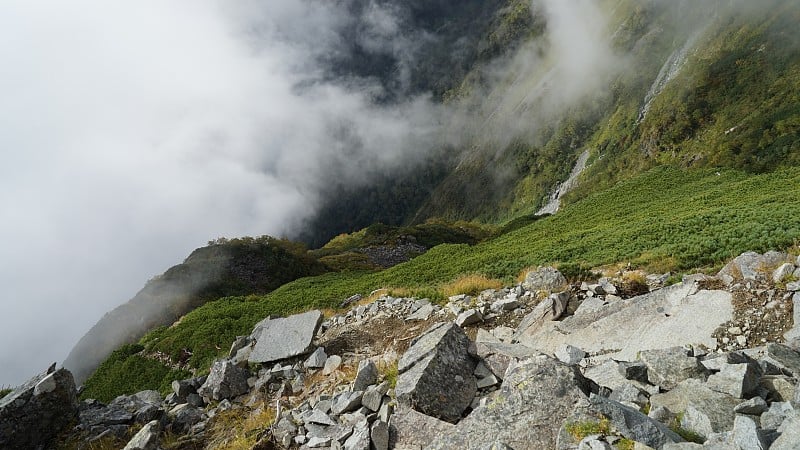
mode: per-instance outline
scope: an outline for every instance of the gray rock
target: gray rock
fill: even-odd
[[[711,434],[729,430],[732,428],[735,415],[733,409],[741,401],[729,395],[713,391],[700,381],[695,379],[688,379],[678,384],[672,391],[650,396],[651,408],[665,407],[676,414],[682,414],[685,420],[681,425],[687,429],[706,437]],[[689,413],[690,418],[686,419]]]
[[[760,379],[759,386],[768,393],[767,400],[777,402],[791,401],[796,396],[796,386],[792,378],[784,375],[765,375]]]
[[[325,364],[323,371],[324,375],[329,375],[338,369],[342,362],[341,357],[337,355],[333,355],[328,357]]]
[[[378,420],[372,424],[370,434],[373,450],[389,450],[389,428],[388,423]]]
[[[670,424],[677,416],[667,408],[663,406],[659,406],[657,407],[653,407],[652,406],[647,416],[664,424]]]
[[[591,435],[584,438],[579,442],[577,450],[614,450],[609,443],[600,439],[602,435]]]
[[[79,414],[81,424],[87,428],[91,428],[99,426],[107,427],[113,425],[128,425],[132,423],[134,419],[134,414],[117,405],[104,406],[98,405],[93,407],[82,409]]]
[[[72,374],[66,369],[54,370],[54,365],[46,371],[34,377],[15,389],[0,400],[0,448],[35,448],[45,446],[78,416],[78,404],[76,388]]]
[[[700,444],[688,442],[682,443],[668,443],[663,446],[661,450],[687,450],[704,449],[705,447]]]
[[[575,347],[571,345],[566,344],[559,348],[555,353],[556,358],[565,363],[571,365],[577,364],[579,362],[586,356],[585,352],[579,348]]]
[[[782,282],[792,276],[796,268],[793,263],[784,263],[774,270],[772,275],[772,279],[774,283],[778,283]]]
[[[763,255],[753,252],[746,252],[735,258],[730,262],[716,275],[721,278],[728,277],[737,280],[756,280],[763,270],[780,263],[788,260],[788,255],[775,252],[769,252]]]
[[[434,311],[434,307],[431,303],[424,305],[411,314],[404,319],[408,321],[419,320],[421,321],[428,320]]]
[[[312,437],[304,444],[309,448],[316,448],[329,447],[331,443],[332,437]]]
[[[126,445],[123,450],[154,450],[158,449],[159,443],[159,439],[160,425],[158,421],[153,420],[140,429]]]
[[[315,409],[312,409],[305,412],[301,417],[306,424],[314,424],[326,426],[331,426],[336,424],[327,414],[319,410]]]
[[[561,291],[567,284],[566,278],[556,269],[552,267],[539,267],[538,269],[531,271],[526,274],[525,279],[522,284],[523,288],[528,291],[545,291],[550,292]]]
[[[689,378],[695,378],[705,380],[708,375],[707,370],[702,366],[697,358],[686,355],[685,350],[681,347],[672,347],[672,348],[642,351],[640,354],[641,361],[647,365],[649,382],[668,390],[674,388],[679,383]]]
[[[800,354],[788,347],[781,344],[771,343],[766,346],[767,356],[776,361],[789,371],[796,377],[800,377]]]
[[[752,415],[759,415],[768,410],[769,408],[766,402],[763,398],[759,397],[755,397],[741,403],[734,408],[734,412],[736,413]]]
[[[645,406],[649,402],[647,394],[641,389],[630,383],[626,383],[614,390],[609,397],[612,400],[625,404],[634,404],[640,408]]]
[[[136,423],[145,424],[151,421],[160,419],[164,416],[165,412],[163,409],[156,405],[152,404],[149,404],[144,406],[138,410],[134,414],[134,422]]]
[[[434,437],[427,449],[477,449],[499,440],[513,449],[554,449],[562,423],[576,411],[589,406],[587,395],[590,382],[583,377],[575,366],[569,366],[545,355],[539,355],[524,360],[510,367],[501,388],[484,404],[474,410],[453,428]]]
[[[192,427],[203,420],[204,414],[202,410],[187,404],[183,404],[178,406],[169,412],[172,419],[171,428],[174,433],[181,434],[187,434],[192,428]]]
[[[733,429],[733,435],[735,444],[742,450],[765,450],[769,447],[764,441],[757,425],[753,419],[748,416],[741,415],[737,415],[735,421]]]
[[[307,368],[313,368],[317,369],[319,368],[323,368],[327,359],[327,355],[323,347],[318,347],[306,360],[303,365]]]
[[[800,445],[800,416],[794,415],[785,420],[781,427],[781,435],[775,440],[769,450],[797,450]]]
[[[398,365],[399,374],[395,391],[397,400],[402,404],[409,405],[426,414],[450,421],[458,420],[463,412],[470,404],[477,390],[476,383],[473,374],[477,360],[470,354],[471,342],[462,329],[453,323],[440,323],[433,326],[412,344],[399,360]]]
[[[462,327],[479,323],[483,320],[483,316],[479,310],[475,309],[469,309],[459,314],[455,321],[457,325]]]
[[[280,360],[307,353],[311,348],[312,342],[322,320],[322,313],[317,310],[282,318],[272,319],[265,319],[256,325],[251,335],[256,342],[247,361],[254,363],[266,363]]]
[[[388,392],[389,387],[389,383],[385,381],[380,384],[381,385],[368,387],[365,391],[361,401],[363,406],[376,413],[380,409],[384,395]]]
[[[556,320],[562,316],[572,295],[568,290],[557,294],[552,294],[535,306],[533,310],[523,318],[513,336],[513,339],[518,340],[525,336],[532,335],[542,329],[548,322]]]
[[[249,374],[246,369],[243,369],[234,364],[229,360],[219,360],[214,362],[208,377],[203,385],[198,390],[198,394],[217,401],[225,399],[233,398],[248,392],[249,388],[247,381]]]
[[[718,373],[709,376],[706,383],[709,388],[716,391],[726,393],[738,398],[745,398],[749,397],[757,391],[759,384],[759,380],[762,374],[759,366],[754,363],[745,363],[743,364],[725,364]]]
[[[454,428],[454,425],[434,418],[418,412],[408,407],[401,407],[392,415],[389,421],[390,435],[390,442],[394,449],[417,449],[424,448],[438,436]]]
[[[367,359],[360,362],[357,371],[352,390],[355,391],[364,391],[371,385],[375,384],[377,382],[378,374],[378,370],[375,364],[372,360]]]
[[[343,443],[343,449],[348,450],[370,450],[370,430],[369,425],[366,419],[358,422],[355,426],[352,435]]]
[[[490,309],[495,312],[500,312],[511,311],[521,306],[515,295],[512,297],[507,297],[496,301],[491,304]]]
[[[623,436],[651,447],[658,448],[669,442],[684,442],[682,438],[663,424],[652,419],[637,410],[597,395],[592,395],[591,400],[595,410],[607,417]]]
[[[774,430],[778,429],[786,418],[791,416],[794,414],[794,410],[788,402],[773,402],[767,411],[761,414],[760,421],[761,428],[765,430]]]
[[[499,441],[496,441],[492,443],[481,447],[480,448],[479,450],[514,450],[509,446]]]
[[[361,407],[361,400],[363,395],[363,391],[356,391],[354,392],[343,392],[333,398],[331,408],[332,414],[337,415],[341,415],[341,414],[354,411]]]
[[[647,372],[647,365],[640,361],[630,362],[623,361],[618,363],[618,368],[620,372],[625,379],[632,380],[644,383],[648,383]]]

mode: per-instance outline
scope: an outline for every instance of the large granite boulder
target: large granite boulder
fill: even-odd
[[[403,355],[398,362],[398,370],[399,374],[395,391],[398,401],[428,415],[451,422],[460,419],[462,414],[472,401],[477,390],[476,381],[473,374],[477,361],[470,351],[471,342],[463,330],[452,322],[434,324],[426,333],[419,337]]]
[[[445,433],[454,428],[454,425],[437,419],[418,412],[410,408],[404,407],[400,407],[391,417],[389,425],[390,433],[390,447],[396,450],[417,450],[426,446],[438,436]]]
[[[78,403],[76,389],[72,374],[64,368],[56,370],[52,367],[45,372],[34,377],[0,400],[0,448],[44,448],[66,427],[73,423],[78,415]]]
[[[305,354],[312,350],[312,341],[322,321],[322,314],[318,309],[308,312],[287,317],[272,319],[268,318],[260,322],[255,326],[251,336],[256,341],[247,360],[252,363],[267,363]]]
[[[535,292],[537,291],[556,292],[564,290],[567,285],[567,280],[558,270],[552,267],[540,267],[535,270],[528,272],[521,286],[526,290]]]
[[[454,427],[439,434],[426,449],[481,449],[499,443],[514,449],[547,450],[557,448],[556,443],[562,423],[577,411],[585,409],[589,406],[588,396],[591,383],[581,375],[576,366],[570,366],[544,355],[537,355],[510,367],[499,391],[484,405],[477,408]]]

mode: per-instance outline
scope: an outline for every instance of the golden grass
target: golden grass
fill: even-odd
[[[275,410],[264,403],[261,408],[253,411],[245,409],[237,409],[221,412],[214,417],[209,430],[206,448],[226,450],[250,450],[256,443],[260,434],[265,430],[270,427],[275,419]]]
[[[503,287],[503,281],[496,279],[492,279],[480,274],[473,274],[461,276],[450,282],[441,286],[438,291],[445,297],[462,294],[475,295],[487,289],[498,289]]]

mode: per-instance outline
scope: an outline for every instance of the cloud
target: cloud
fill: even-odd
[[[341,50],[341,28],[353,19],[329,3],[285,0],[265,2],[194,1],[115,3],[81,0],[71,3],[10,1],[0,4],[0,96],[0,149],[0,232],[6,238],[0,258],[4,326],[0,328],[0,384],[15,384],[64,357],[72,345],[104,313],[132,296],[146,280],[181,260],[193,249],[218,236],[292,235],[317,205],[319,192],[331,183],[362,183],[371,168],[398,165],[429,148],[440,114],[426,98],[414,98],[388,106],[374,103],[382,87],[371,79],[328,80],[319,61]],[[391,17],[375,14],[372,29],[391,34]]]

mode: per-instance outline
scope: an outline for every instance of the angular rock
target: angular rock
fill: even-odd
[[[790,401],[794,398],[796,391],[795,392],[796,387],[792,378],[782,375],[766,375],[761,378],[758,385],[768,393],[767,400],[775,402],[781,402]]]
[[[377,382],[378,374],[378,368],[372,360],[367,359],[360,362],[357,371],[352,390],[355,391],[364,391],[371,385],[375,384]]]
[[[388,423],[378,420],[371,425],[370,437],[372,442],[372,450],[389,450],[389,428]]]
[[[796,377],[800,377],[800,353],[797,352],[782,344],[771,343],[767,345],[767,356],[776,361]]]
[[[734,408],[734,412],[736,413],[752,415],[759,415],[763,413],[769,409],[768,405],[764,399],[760,397],[755,397],[753,398],[741,403]]]
[[[362,405],[374,412],[376,412],[380,409],[384,395],[388,392],[389,386],[389,382],[384,381],[379,386],[371,386],[366,389],[362,398]]]
[[[577,364],[579,362],[586,356],[585,352],[579,348],[575,347],[571,345],[566,344],[559,348],[555,353],[556,358],[565,363],[571,365]]]
[[[331,426],[336,424],[327,414],[321,411],[316,409],[312,409],[304,413],[302,416],[304,423],[309,424],[314,424],[326,426]]]
[[[205,382],[198,390],[198,394],[216,401],[233,398],[248,392],[249,388],[247,381],[249,374],[246,369],[242,369],[229,360],[219,360],[214,362],[208,377]]]
[[[696,450],[694,449],[700,450],[705,448],[703,445],[695,443],[687,442],[682,443],[668,443],[663,446],[661,450]]]
[[[323,347],[318,347],[306,360],[303,365],[307,368],[314,368],[316,369],[324,367],[327,359],[327,355]]]
[[[740,401],[729,395],[710,390],[701,380],[688,379],[678,384],[672,391],[650,396],[651,409],[665,407],[674,413],[685,415],[689,408],[693,409],[692,420],[682,424],[685,428],[707,437],[711,433],[716,433],[729,430],[732,428],[735,415],[733,410]]]
[[[56,370],[52,367],[45,372],[34,377],[8,394],[0,400],[0,448],[36,448],[45,446],[67,426],[71,424],[78,415],[78,404],[76,388],[72,374],[64,368]]]
[[[774,283],[779,283],[784,281],[794,274],[795,268],[794,264],[790,263],[784,263],[774,270],[772,275],[772,279]]]
[[[528,272],[525,277],[522,286],[525,290],[534,292],[541,291],[553,292],[563,290],[567,284],[566,278],[556,269],[552,267],[539,267],[538,269]]]
[[[334,397],[331,407],[332,414],[337,415],[341,415],[341,414],[354,411],[361,407],[361,400],[363,395],[363,391],[356,391],[354,392],[344,392]]]
[[[579,442],[577,450],[614,450],[609,443],[601,440],[601,435],[591,435],[584,438]]]
[[[763,270],[780,262],[788,260],[788,255],[782,254],[775,252],[768,252],[768,254],[762,255],[755,252],[746,252],[735,258],[724,267],[720,271],[717,276],[723,279],[744,280],[756,280]]]
[[[555,320],[562,316],[572,295],[568,290],[557,294],[552,294],[535,306],[533,310],[523,318],[513,336],[513,340],[519,340],[524,336],[528,336],[533,334],[545,327],[547,323]]]
[[[743,364],[725,364],[718,373],[710,375],[707,380],[706,385],[713,390],[729,394],[734,397],[743,399],[749,397],[757,391],[759,384],[759,380],[762,374],[759,366],[754,363],[745,363]]]
[[[794,415],[794,410],[788,402],[774,402],[770,405],[769,409],[760,416],[760,425],[763,430],[774,430],[778,429],[786,418]]]
[[[424,305],[418,309],[413,313],[404,319],[408,321],[417,320],[423,321],[428,320],[434,311],[434,306],[429,303]]]
[[[123,450],[156,450],[159,445],[159,439],[160,425],[158,421],[153,420],[140,429],[126,445]]]
[[[450,421],[458,420],[463,412],[470,404],[477,390],[476,383],[473,373],[477,362],[470,352],[471,342],[462,329],[453,323],[440,323],[434,325],[411,345],[398,362],[398,370],[399,374],[395,391],[397,400],[402,404],[411,405],[416,409],[428,415]]]
[[[794,415],[795,416],[788,417],[781,426],[781,434],[773,443],[770,448],[770,450],[796,450],[800,445],[800,416]]]
[[[469,309],[459,314],[455,321],[457,325],[462,327],[479,323],[483,320],[483,316],[479,310],[475,309]]]
[[[363,419],[356,424],[350,437],[343,443],[343,449],[348,450],[370,450],[370,428],[366,419]]]
[[[183,404],[178,406],[169,412],[172,419],[171,428],[174,433],[181,434],[187,434],[192,428],[192,427],[203,420],[204,414],[202,410],[196,407],[191,406],[187,404]]]
[[[454,425],[423,414],[407,407],[401,407],[392,415],[389,422],[390,434],[390,445],[395,449],[415,449],[424,448],[438,436],[454,428]]]
[[[758,427],[754,420],[748,416],[738,415],[736,417],[733,429],[733,436],[735,444],[742,450],[765,450],[769,447],[764,440]]]
[[[576,411],[589,406],[587,395],[590,382],[583,377],[575,366],[569,366],[545,355],[539,355],[524,360],[508,369],[503,385],[485,404],[478,407],[451,429],[436,436],[427,448],[432,449],[480,448],[499,441],[514,449],[547,450],[556,448],[556,442],[562,423]]]
[[[495,312],[511,311],[521,306],[516,296],[501,299],[496,301],[491,304],[490,309]]]
[[[697,358],[686,355],[685,350],[681,347],[672,347],[672,348],[642,351],[640,354],[641,361],[647,365],[648,371],[648,379],[651,384],[658,385],[667,390],[672,389],[680,382],[690,378],[695,378],[705,380],[708,375],[707,370],[702,366]]]
[[[324,375],[329,375],[338,369],[342,362],[341,357],[337,355],[333,355],[328,357],[325,364],[323,371]]]
[[[618,369],[625,379],[646,383],[648,382],[647,373],[647,365],[640,361],[630,362],[618,362]]]
[[[305,445],[309,448],[316,448],[329,447],[331,443],[332,437],[311,437]]]
[[[624,436],[635,441],[640,442],[654,448],[659,448],[668,443],[684,442],[683,438],[663,424],[652,419],[637,410],[597,395],[592,395],[591,399],[593,408],[608,418],[614,426]]]
[[[266,363],[280,360],[307,353],[311,349],[312,341],[322,321],[322,313],[317,310],[282,318],[272,319],[267,318],[256,325],[251,335],[256,342],[248,359],[252,363]]]

